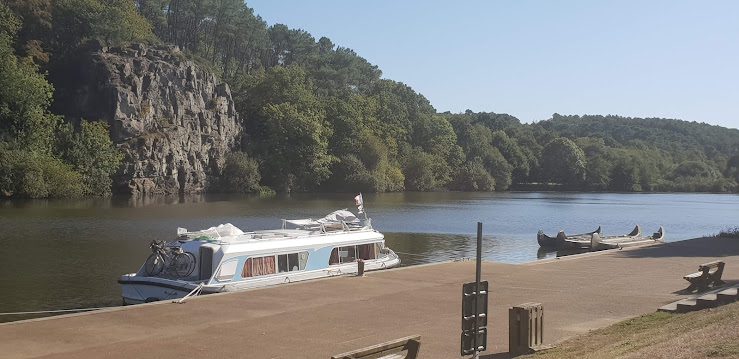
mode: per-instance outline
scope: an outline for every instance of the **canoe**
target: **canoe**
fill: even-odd
[[[563,238],[561,237],[570,238],[581,238],[579,237],[590,239],[594,233],[601,234],[601,225],[595,231],[584,233],[572,235],[568,237],[564,234],[564,230],[559,232],[556,237],[551,237],[547,235],[541,230],[538,231],[537,236],[537,240],[541,248],[542,247],[558,247],[558,242],[562,240],[557,238]]]
[[[643,236],[640,234],[632,236],[624,236],[602,237],[597,234],[593,234],[591,241],[591,250],[597,250],[619,248],[647,244],[664,241],[665,233],[664,229],[661,225],[656,233],[650,236]]]
[[[616,243],[623,241],[633,240],[641,236],[641,229],[639,225],[636,225],[632,231],[625,235],[601,237],[599,233],[594,233],[589,236],[569,236],[563,235],[557,237],[557,244],[559,248],[588,249],[593,249],[593,239],[595,234],[603,241],[607,243]]]

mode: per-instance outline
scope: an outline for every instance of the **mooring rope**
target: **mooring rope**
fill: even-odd
[[[200,284],[184,297],[178,300],[174,300],[173,303],[177,303],[180,304],[185,302],[185,300],[192,296],[196,296],[200,294],[204,286],[204,283],[200,283]]]

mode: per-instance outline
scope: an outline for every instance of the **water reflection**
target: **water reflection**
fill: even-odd
[[[576,254],[580,254],[589,252],[589,249],[577,249],[575,248],[557,249],[540,247],[537,251],[537,259],[546,259],[558,257],[562,257]]]

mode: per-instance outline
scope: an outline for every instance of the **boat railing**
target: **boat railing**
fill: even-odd
[[[364,229],[372,229],[371,223],[371,219],[363,220],[362,224],[351,222],[342,221],[330,222],[320,222],[309,219],[304,220],[306,223],[296,223],[298,220],[291,220],[283,219],[281,229],[287,229],[287,224],[289,223],[296,226],[299,229],[313,231],[318,231],[323,234],[332,232],[343,231],[343,232],[354,231]]]

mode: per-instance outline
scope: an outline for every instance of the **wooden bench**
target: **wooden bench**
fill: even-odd
[[[398,339],[337,355],[331,357],[331,359],[417,359],[420,348],[420,336],[416,335]]]
[[[704,291],[711,285],[715,287],[725,284],[721,279],[725,263],[722,261],[714,261],[699,265],[698,272],[692,273],[684,276],[683,278],[689,282],[690,282],[690,286],[686,290],[687,292],[691,292],[697,289],[699,292]]]

